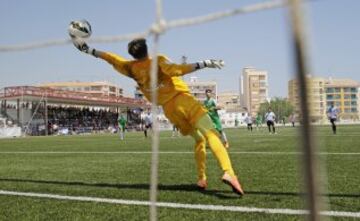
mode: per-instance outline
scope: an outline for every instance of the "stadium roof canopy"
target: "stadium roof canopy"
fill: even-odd
[[[11,87],[6,87],[0,90],[0,100],[12,101],[19,100],[26,102],[38,102],[44,100],[46,100],[48,104],[67,105],[78,105],[110,107],[148,107],[149,103],[142,99],[138,99],[126,97],[121,97],[98,95],[93,95],[88,93],[82,92],[65,91],[63,90],[40,87],[28,86],[15,86]]]

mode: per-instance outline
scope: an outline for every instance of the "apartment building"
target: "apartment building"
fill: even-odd
[[[341,119],[346,120],[354,120],[359,118],[359,83],[353,80],[349,79],[331,79],[331,78],[326,81],[325,85],[326,95],[326,105],[328,109],[332,104],[340,109],[340,113]]]
[[[217,98],[218,100],[217,104],[221,107],[228,112],[242,112],[243,110],[240,105],[240,95],[236,92],[223,92],[218,94]]]
[[[38,86],[43,87],[45,87],[69,91],[82,92],[88,93],[94,95],[102,95],[114,97],[119,97],[123,96],[123,89],[119,87],[114,84],[104,81],[94,82],[82,82],[77,81],[73,82],[59,82],[45,83]]]
[[[310,111],[309,115],[312,121],[318,121],[323,120],[326,116],[326,110],[327,110],[326,106],[325,83],[325,78],[315,77],[309,75],[306,79],[307,79],[308,89],[308,100]],[[295,114],[301,117],[301,110],[299,92],[300,92],[299,83],[296,79],[293,79],[288,82],[288,97],[289,101],[294,107]]]
[[[240,77],[240,105],[245,108],[251,115],[255,116],[259,110],[260,104],[266,102],[268,97],[268,75],[267,71],[257,69],[253,67],[244,68]]]
[[[194,77],[196,76],[190,78],[190,82],[187,82],[188,85],[191,93],[194,96],[201,102],[203,102],[206,98],[206,92],[205,94],[206,89],[210,89],[214,95],[214,99],[218,100],[217,99],[218,92],[217,91],[217,83],[214,81],[199,81],[197,77]]]
[[[327,111],[331,105],[336,106],[340,111],[340,119],[345,120],[354,120],[359,118],[359,83],[353,80],[349,79],[338,79],[315,77],[308,75],[307,77],[309,101],[310,107],[310,116],[312,121],[323,121],[327,119]],[[288,82],[288,94],[289,100],[295,108],[295,112],[299,115],[301,115],[300,110],[299,87],[298,80],[293,79]]]

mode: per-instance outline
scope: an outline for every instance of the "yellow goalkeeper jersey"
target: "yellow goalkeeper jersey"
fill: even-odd
[[[160,55],[158,57],[158,79],[157,92],[158,96],[157,101],[158,105],[163,105],[176,95],[181,92],[189,92],[189,89],[185,82],[179,77],[193,71],[193,67],[188,64],[177,64],[171,63],[169,59],[166,56]],[[137,60],[128,60],[116,54],[107,52],[102,52],[99,57],[105,60],[113,66],[118,72],[135,80],[146,98],[151,101],[151,85],[150,79],[151,65],[152,59],[148,58]]]

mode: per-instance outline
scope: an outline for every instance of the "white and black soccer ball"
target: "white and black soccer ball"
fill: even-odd
[[[68,31],[69,35],[74,38],[74,37],[81,38],[87,38],[91,36],[92,32],[91,26],[89,22],[85,20],[78,20],[76,21],[71,21],[70,25],[69,23]]]

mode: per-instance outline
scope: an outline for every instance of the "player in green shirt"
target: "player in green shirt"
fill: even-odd
[[[206,89],[206,100],[204,101],[204,105],[208,111],[208,115],[209,115],[213,123],[214,127],[220,134],[225,147],[228,148],[229,148],[229,144],[225,133],[222,127],[220,118],[217,111],[217,110],[221,109],[217,106],[216,102],[211,96],[212,91],[210,89]]]
[[[124,138],[125,129],[127,121],[122,114],[121,114],[118,119],[118,124],[120,136],[120,139],[123,140]]]
[[[262,126],[262,116],[258,113],[255,120],[257,131],[259,128],[259,126]]]

